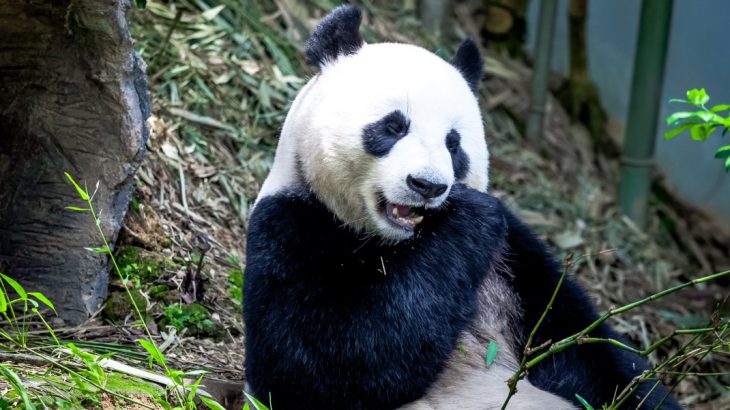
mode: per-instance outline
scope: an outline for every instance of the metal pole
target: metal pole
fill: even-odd
[[[664,74],[673,5],[673,0],[644,0],[642,4],[633,75],[627,125],[625,134],[619,191],[619,203],[622,211],[642,229],[646,224],[649,192],[654,168],[653,160]]]
[[[529,115],[527,123],[526,133],[529,140],[535,140],[542,135],[543,118],[545,111],[545,104],[548,87],[548,75],[550,70],[550,66],[555,26],[555,22],[558,0],[541,0],[538,27],[538,31],[535,54],[535,62],[531,87],[531,103]]]

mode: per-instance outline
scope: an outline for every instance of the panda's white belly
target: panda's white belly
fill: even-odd
[[[506,337],[511,334],[508,325],[513,317],[520,313],[515,311],[517,302],[509,287],[498,275],[490,274],[480,290],[480,305],[479,314],[472,327],[462,334],[458,347],[447,364],[446,369],[424,397],[400,408],[402,410],[433,410],[442,409],[485,410],[500,409],[508,395],[509,389],[506,381],[514,374],[518,367],[517,357]],[[514,410],[560,410],[577,409],[573,404],[560,397],[535,387],[526,380],[518,382],[518,392],[511,398],[508,408]],[[500,347],[493,363],[487,368],[485,361],[487,347],[490,341],[495,341]]]

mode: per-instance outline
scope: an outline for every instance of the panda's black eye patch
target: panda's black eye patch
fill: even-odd
[[[451,155],[455,178],[457,179],[461,179],[465,177],[469,168],[469,159],[466,153],[461,146],[461,137],[458,131],[452,129],[446,136],[446,146]]]
[[[363,140],[366,150],[371,154],[377,157],[385,156],[395,144],[399,140],[408,134],[410,123],[404,114],[400,110],[395,110],[377,121],[366,126],[363,131]]]

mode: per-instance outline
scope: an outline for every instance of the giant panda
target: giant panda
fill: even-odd
[[[244,296],[247,392],[278,409],[499,409],[508,394],[507,380],[517,369],[528,335],[546,306],[562,270],[543,243],[498,200],[487,192],[489,157],[476,93],[483,69],[483,59],[473,41],[465,40],[450,63],[415,45],[389,43],[365,44],[359,34],[361,11],[348,5],[335,9],[317,25],[307,45],[306,59],[320,70],[299,93],[286,116],[270,174],[262,186],[249,221]],[[578,395],[596,406],[608,402],[647,366],[643,358],[605,343],[568,348],[531,369],[508,406],[515,409],[578,409]],[[532,346],[558,340],[584,328],[598,317],[588,297],[573,279],[567,277]],[[643,407],[680,408],[664,386],[647,383],[626,401],[625,408],[635,408],[646,395]],[[621,339],[607,324],[592,330],[590,336]],[[491,340],[500,346],[494,362],[487,367],[484,356]]]

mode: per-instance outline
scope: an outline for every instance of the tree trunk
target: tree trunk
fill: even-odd
[[[129,0],[1,0],[0,5],[0,167],[0,270],[23,283],[28,289],[41,291],[54,302],[62,318],[71,323],[79,323],[98,309],[106,294],[108,279],[108,256],[88,252],[84,247],[100,246],[99,236],[89,214],[64,210],[67,205],[82,205],[72,186],[65,180],[64,172],[68,171],[79,182],[86,181],[91,191],[99,180],[99,188],[94,200],[103,230],[111,242],[115,239],[130,201],[134,174],[144,154],[147,135],[145,121],[150,112],[144,62],[133,50],[127,18],[131,6]]]
[[[605,124],[607,116],[602,106],[597,88],[590,78],[588,63],[586,27],[588,12],[588,0],[570,0],[568,13],[569,17],[570,51],[570,72],[567,87],[560,97],[562,101],[568,109],[572,119],[586,124],[595,138],[599,139],[599,146],[605,147],[605,143],[600,141],[603,137]]]

